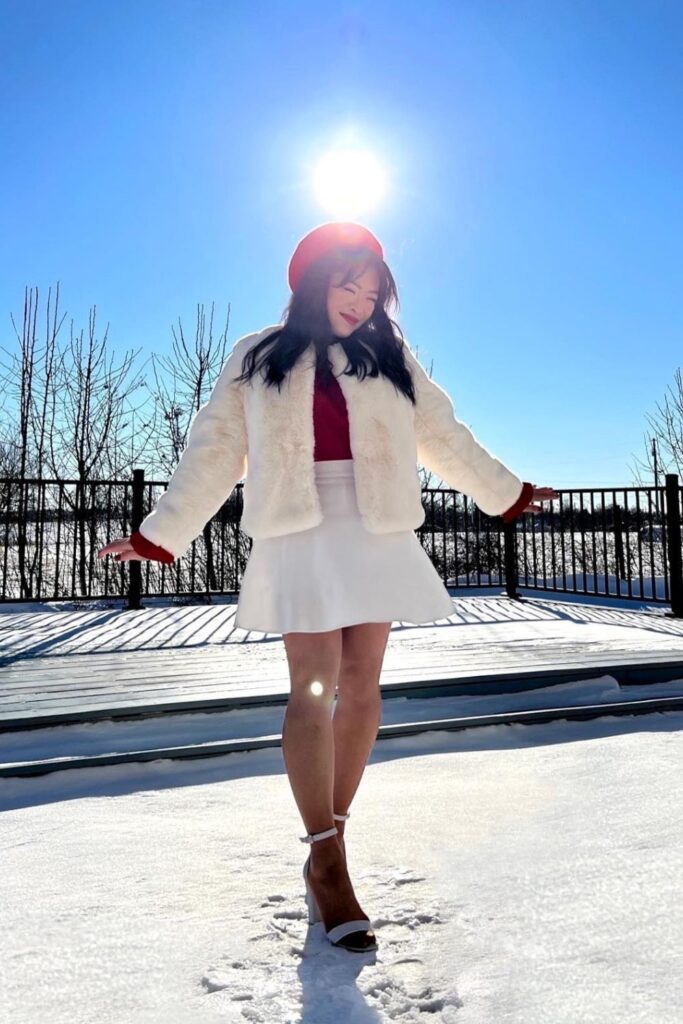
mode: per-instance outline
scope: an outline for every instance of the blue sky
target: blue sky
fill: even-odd
[[[219,333],[231,304],[230,339],[278,321],[289,296],[285,267],[299,238],[318,223],[336,218],[318,203],[311,182],[311,168],[349,130],[387,169],[385,199],[357,216],[380,237],[401,296],[398,318],[408,341],[454,401],[457,416],[519,476],[545,487],[611,486],[632,484],[635,459],[644,460],[646,421],[671,386],[683,352],[683,135],[683,4],[658,0],[573,0],[334,3],[308,2],[48,2],[0,0],[0,123],[3,244],[0,251],[0,345],[13,349],[12,313],[20,326],[26,286],[38,286],[43,310],[48,288],[59,281],[64,343],[71,322],[87,331],[88,309],[96,304],[99,336],[106,330],[114,352],[170,353],[178,318],[193,339],[197,304],[215,305]]]

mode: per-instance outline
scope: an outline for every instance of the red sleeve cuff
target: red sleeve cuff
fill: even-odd
[[[533,497],[534,485],[528,482],[523,482],[523,487],[520,496],[513,506],[512,506],[501,515],[505,523],[509,522],[516,518],[530,503]]]
[[[175,561],[175,556],[162,547],[153,543],[143,536],[139,531],[135,531],[129,538],[131,544],[136,553],[147,559],[154,560],[169,564]]]

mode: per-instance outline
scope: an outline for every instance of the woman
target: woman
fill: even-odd
[[[417,461],[433,469],[453,487],[472,495],[484,512],[511,520],[524,511],[542,511],[530,501],[554,498],[557,492],[522,481],[485,449],[456,417],[449,396],[426,375],[386,312],[398,295],[379,240],[363,225],[334,222],[317,227],[300,240],[289,262],[288,279],[293,293],[281,323],[238,339],[207,403],[195,414],[186,447],[166,490],[138,530],[101,548],[98,557],[112,552],[117,561],[148,558],[170,563],[181,554],[228,498],[237,481],[245,478],[241,527],[254,541],[240,589],[235,623],[239,628],[282,633],[292,685],[282,732],[283,760],[312,850],[303,867],[310,924],[322,919],[329,942],[360,953],[378,948],[373,930],[355,895],[346,864],[343,830],[381,721],[380,673],[392,621],[431,622],[452,614],[451,598],[414,532],[425,519]]]

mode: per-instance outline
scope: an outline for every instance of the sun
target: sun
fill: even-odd
[[[353,218],[374,210],[384,194],[384,171],[371,152],[354,148],[338,148],[330,151],[319,160],[313,172],[313,187],[316,200],[335,218]]]

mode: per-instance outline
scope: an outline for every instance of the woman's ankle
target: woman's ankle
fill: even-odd
[[[311,863],[319,865],[331,865],[344,861],[343,851],[338,836],[333,836],[326,839],[315,842],[311,844]]]

